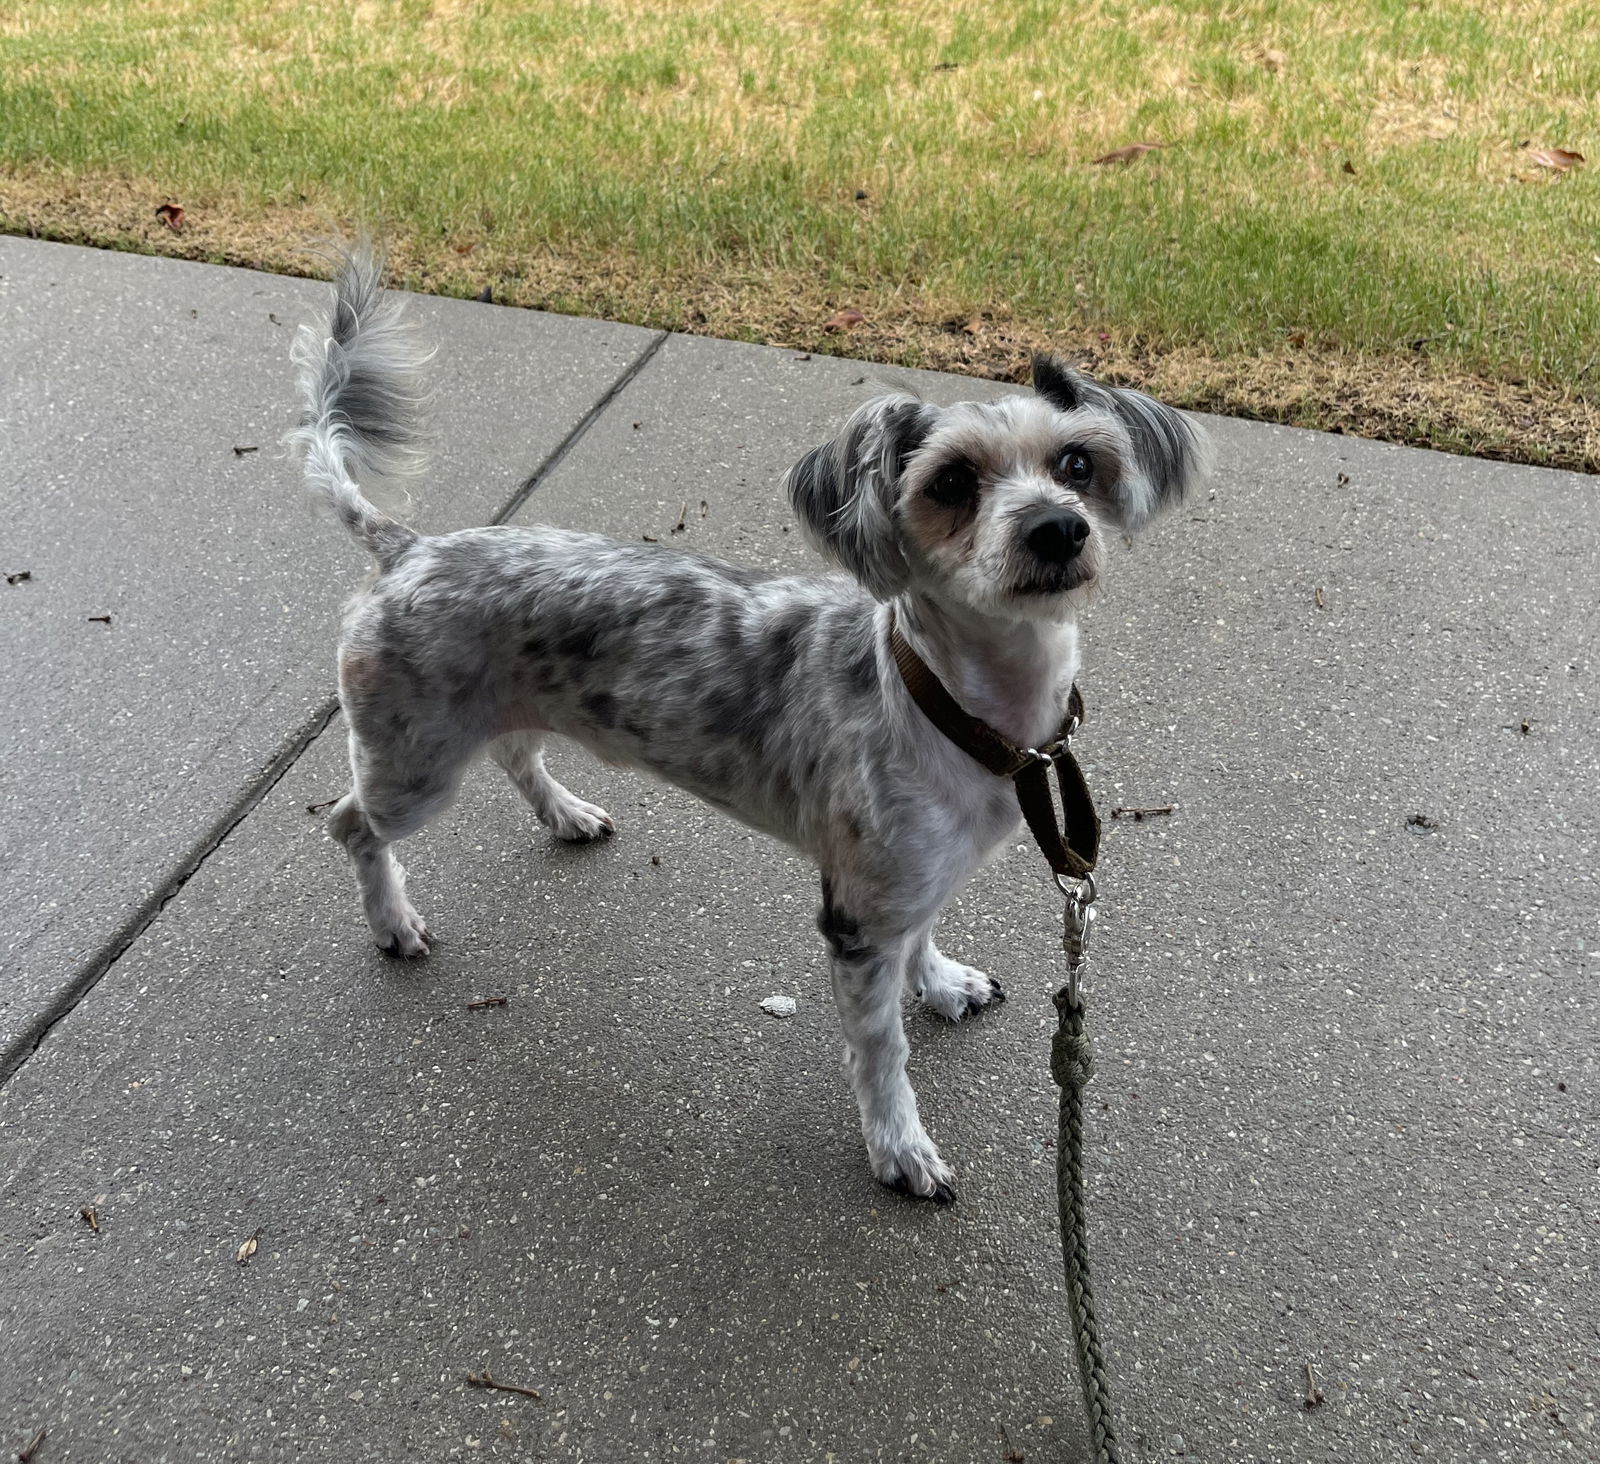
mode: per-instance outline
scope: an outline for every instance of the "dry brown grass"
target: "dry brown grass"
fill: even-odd
[[[1137,337],[1122,338],[1108,332],[1047,333],[1011,317],[1003,307],[974,315],[955,310],[952,302],[901,289],[858,288],[845,299],[825,292],[810,273],[731,272],[722,264],[671,278],[643,277],[628,253],[514,253],[488,233],[441,240],[396,239],[389,254],[395,281],[408,288],[457,296],[474,296],[489,284],[497,302],[869,360],[1021,382],[1033,350],[1056,349],[1109,381],[1140,387],[1176,404],[1196,409],[1499,459],[1600,472],[1600,407],[1541,383],[1463,374],[1417,353],[1381,356],[1303,346],[1218,358],[1195,346],[1152,350]],[[184,197],[184,226],[176,233],[157,220],[155,207],[169,198],[154,180],[33,170],[0,171],[0,231],[297,275],[316,275],[322,267],[310,243],[353,230],[353,222],[314,202],[266,207],[225,191]],[[843,335],[825,331],[820,324],[842,306],[862,311],[865,323]]]

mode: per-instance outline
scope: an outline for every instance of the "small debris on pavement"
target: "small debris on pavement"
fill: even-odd
[[[775,994],[763,1000],[760,1004],[762,1010],[775,1018],[782,1019],[790,1017],[795,1014],[797,1007],[796,1001],[791,997]]]
[[[258,1249],[258,1239],[261,1232],[258,1227],[238,1248],[235,1258],[237,1263],[241,1265],[247,1264],[256,1253]]]
[[[1323,588],[1319,586],[1314,589],[1314,599],[1316,607],[1319,609],[1325,608],[1325,601]]]
[[[652,855],[649,862],[654,866],[660,866],[662,862],[660,855]]]
[[[1126,817],[1131,817],[1136,821],[1142,821],[1146,816],[1169,815],[1175,811],[1176,804],[1158,806],[1134,807],[1118,806],[1112,810],[1111,817],[1115,819]]]
[[[1003,1423],[999,1426],[1003,1448],[1001,1458],[1008,1464],[1024,1464],[1026,1456],[1024,1451],[1014,1445],[1011,1440],[1005,1427]]]
[[[1431,816],[1421,813],[1414,813],[1407,816],[1406,823],[1408,827],[1420,832],[1431,832],[1438,828],[1438,821]]]
[[[17,1464],[31,1464],[38,1450],[47,1438],[48,1432],[46,1428],[41,1427],[27,1445],[16,1453]]]
[[[241,457],[248,454],[259,452],[259,447],[255,445],[250,445],[246,446],[234,445],[233,450],[237,457]]]
[[[543,1396],[539,1390],[505,1382],[495,1379],[486,1367],[481,1374],[468,1373],[464,1380],[471,1386],[514,1393],[540,1400]]]
[[[654,544],[658,544],[659,540],[653,536],[647,535],[641,535],[643,542]]]
[[[98,1234],[100,1230],[98,1212],[92,1204],[81,1207],[79,1213],[81,1218],[94,1233]]]
[[[1311,1363],[1307,1360],[1304,1364],[1306,1379],[1306,1391],[1303,1405],[1306,1410],[1314,1409],[1324,1401],[1324,1393],[1317,1384]]]
[[[686,527],[687,500],[680,505],[680,513],[676,522],[670,532],[675,534],[685,531]]]
[[[308,813],[315,814],[325,810],[333,806],[341,800],[336,797],[319,802],[306,805],[306,810]]]
[[[32,579],[31,571],[25,570],[5,574],[6,584],[13,586]]]
[[[501,995],[477,999],[466,1003],[466,1009],[473,1010],[494,1007],[505,1007],[508,1003],[508,997]]]
[[[91,623],[102,623],[108,626],[112,625],[112,617],[109,615],[91,615],[86,618]]]

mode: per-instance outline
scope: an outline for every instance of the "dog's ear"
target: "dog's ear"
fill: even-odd
[[[1033,386],[1036,392],[1060,411],[1072,411],[1079,403],[1077,385],[1078,373],[1052,355],[1040,353],[1033,356],[1031,365]]]
[[[853,414],[837,437],[808,453],[788,471],[785,482],[791,505],[805,532],[822,553],[849,572],[877,599],[888,600],[905,587],[909,573],[894,516],[898,484],[909,460],[930,431],[937,409],[909,397],[885,397],[866,403]]]
[[[1210,445],[1205,433],[1191,416],[1132,389],[1103,386],[1052,356],[1038,354],[1031,365],[1036,392],[1058,410],[1096,409],[1113,413],[1128,434],[1134,458],[1117,483],[1114,498],[1123,526],[1131,532],[1160,510],[1178,502],[1209,473],[1211,465]]]

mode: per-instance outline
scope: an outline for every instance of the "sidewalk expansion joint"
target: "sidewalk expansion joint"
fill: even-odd
[[[40,1047],[57,1024],[67,1017],[122,957],[240,823],[254,811],[317,737],[325,730],[339,709],[337,696],[330,696],[317,706],[223,812],[158,887],[144,899],[94,955],[88,959],[65,989],[0,1052],[0,1088],[7,1084]]]
[[[670,332],[661,331],[619,375],[613,383],[525,481],[490,522],[495,525],[507,524],[543,482],[549,478],[613,402],[653,359],[670,337]]]

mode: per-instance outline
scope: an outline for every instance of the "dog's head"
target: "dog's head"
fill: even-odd
[[[1033,361],[1034,396],[939,408],[906,396],[880,397],[857,410],[836,438],[805,455],[785,480],[795,513],[816,545],[881,600],[916,589],[954,598],[983,613],[1018,618],[1059,619],[1071,614],[1096,585],[1106,566],[1110,536],[1131,533],[1157,511],[1176,501],[1207,471],[1205,436],[1191,418],[1136,391],[1102,386],[1045,355]]]

